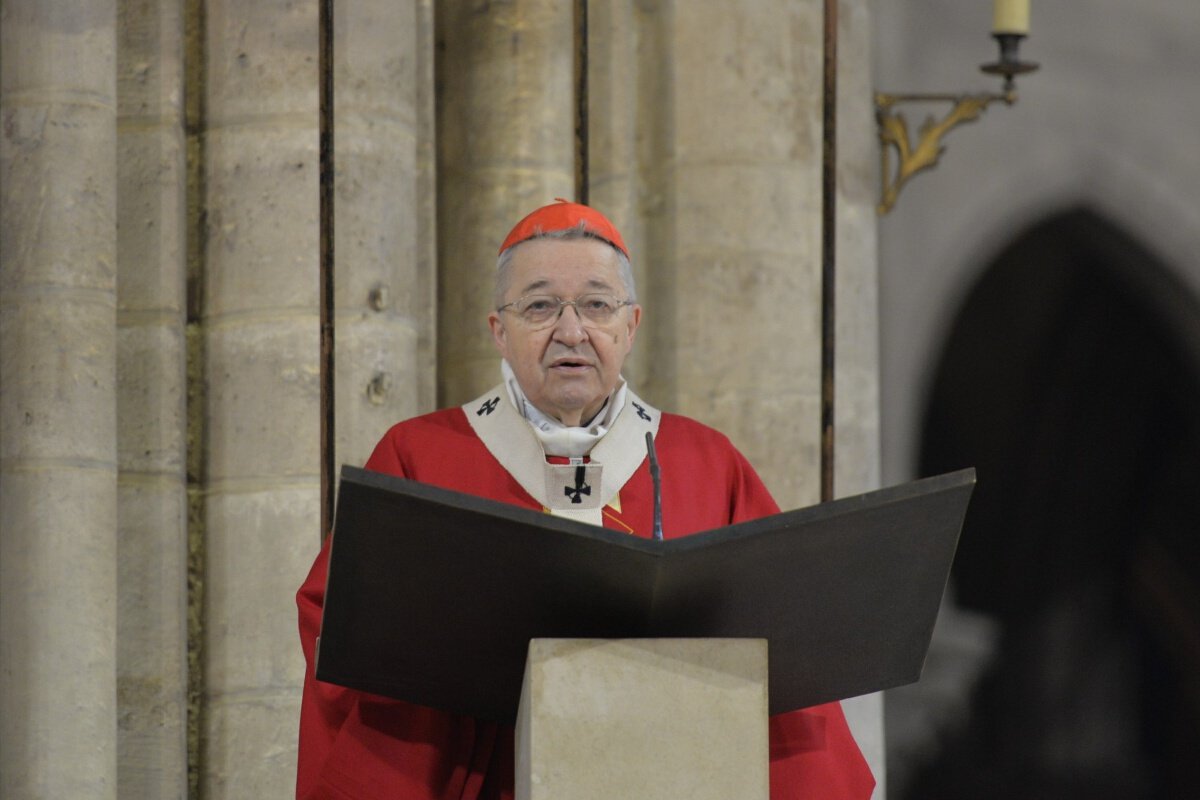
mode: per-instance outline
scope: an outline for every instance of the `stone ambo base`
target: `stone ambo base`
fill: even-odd
[[[734,797],[767,800],[769,792],[767,641],[760,639],[634,639],[614,640],[534,639],[530,645],[516,731],[516,800],[593,800],[614,798],[714,800]]]

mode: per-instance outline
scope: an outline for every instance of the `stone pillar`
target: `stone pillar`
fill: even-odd
[[[734,16],[720,3],[675,4],[668,19],[661,20],[662,57],[674,79],[657,112],[660,149],[654,156],[663,199],[647,226],[656,228],[647,257],[656,263],[649,286],[655,304],[646,313],[660,351],[674,366],[652,387],[651,396],[664,406],[698,418],[725,432],[756,466],[782,507],[796,507],[817,502],[820,377],[821,4],[765,0]]]
[[[634,264],[646,313],[628,375],[653,403],[692,415],[726,432],[751,459],[785,509],[812,504],[819,500],[822,28],[822,4],[768,1],[742,9],[735,18],[719,3],[617,3],[594,5],[591,17],[592,197],[611,206],[634,249]],[[879,486],[879,420],[874,185],[877,156],[870,99],[869,10],[865,0],[843,0],[840,11],[837,422],[836,493],[843,496]],[[882,784],[884,764],[879,697],[843,704],[862,747]]]
[[[840,497],[880,488],[880,424],[877,217],[875,211],[879,146],[874,122],[870,10],[868,0],[842,0],[839,11],[838,119],[837,296],[835,431],[835,494]],[[876,693],[842,703],[856,739],[869,762],[878,784],[873,798],[880,800],[886,796],[886,766],[883,724],[883,695]]]
[[[574,198],[573,4],[559,0],[523,0],[485,5],[461,0],[437,3],[439,94],[438,116],[439,346],[439,403],[448,406],[462,403],[499,381],[498,356],[487,330],[486,316],[492,304],[494,268],[498,246],[512,225],[526,213],[559,197]]]
[[[662,97],[664,75],[656,70],[640,70],[639,55],[651,46],[640,37],[643,13],[635,9],[633,0],[615,0],[589,5],[589,203],[607,215],[617,226],[632,255],[632,266],[640,300],[644,300],[648,273],[657,266],[648,260],[643,228],[643,180],[646,174],[639,159],[639,146],[653,133],[638,104],[639,91]],[[649,327],[639,330],[639,339],[624,367],[624,375],[636,391],[643,391],[647,384],[651,368],[646,354],[655,350]]]
[[[0,796],[15,798],[117,797],[116,592],[116,169],[115,3],[102,0],[85,4],[47,0],[5,0],[0,17],[0,382],[0,730]]]
[[[602,797],[670,798],[767,800],[769,793],[767,642],[763,639],[650,639],[533,639],[529,646],[515,732],[516,772],[514,793],[517,800],[579,800]]]
[[[250,3],[214,0],[206,5],[207,61],[205,163],[207,230],[203,312],[207,416],[204,675],[206,690],[202,794],[207,798],[289,797],[295,776],[296,734],[303,661],[296,641],[294,593],[309,568],[319,534],[319,418],[317,4],[272,0]]]
[[[423,407],[420,387],[432,384],[432,364],[423,357],[421,345],[428,342],[436,311],[432,265],[421,244],[432,239],[433,196],[421,182],[432,170],[426,129],[433,109],[420,102],[432,97],[432,9],[413,0],[360,0],[335,4],[335,262],[336,465],[362,466],[374,445],[391,424],[430,408],[432,396]]]
[[[187,680],[186,621],[185,341],[185,184],[182,53],[182,3],[178,0],[121,0],[117,65],[118,111],[118,236],[117,393],[118,447],[118,766],[120,797],[183,798],[187,792],[186,707]]]

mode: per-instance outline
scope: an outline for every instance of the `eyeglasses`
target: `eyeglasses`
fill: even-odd
[[[598,326],[603,326],[611,322],[622,307],[634,304],[629,300],[620,300],[612,295],[600,293],[585,293],[572,300],[566,300],[550,295],[533,294],[524,296],[497,308],[497,312],[509,310],[518,315],[524,324],[535,330],[543,329],[557,322],[567,304],[573,306],[583,323]]]

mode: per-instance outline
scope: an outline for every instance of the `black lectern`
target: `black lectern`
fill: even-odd
[[[774,714],[914,682],[920,675],[975,478],[973,470],[965,470],[677,539],[658,542],[351,467],[343,467],[316,672],[317,679],[441,709],[511,723],[516,718],[528,645],[532,638],[764,638],[768,640],[770,712]]]

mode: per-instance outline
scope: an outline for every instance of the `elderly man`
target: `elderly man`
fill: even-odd
[[[560,201],[532,212],[511,231],[500,249],[494,308],[487,321],[502,359],[503,382],[467,404],[401,422],[388,431],[367,462],[367,468],[647,537],[653,532],[653,490],[645,453],[645,433],[652,433],[663,475],[662,498],[664,537],[672,538],[772,514],[779,510],[751,466],[722,434],[684,417],[662,413],[635,395],[621,378],[621,368],[634,343],[643,311],[636,302],[628,251],[614,225],[590,207]],[[513,791],[513,729],[322,683],[313,679],[313,656],[320,620],[329,547],[319,556],[298,595],[302,644],[308,663],[300,731],[297,798],[511,798]],[[836,703],[771,718],[771,798],[868,798],[875,783]]]

